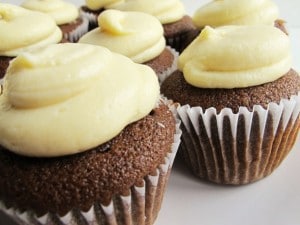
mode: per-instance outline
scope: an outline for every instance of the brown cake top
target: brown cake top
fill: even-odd
[[[215,107],[219,113],[225,107],[231,108],[233,112],[237,112],[240,106],[247,107],[251,111],[254,105],[260,105],[266,108],[268,104],[272,102],[279,103],[283,99],[288,99],[293,95],[297,95],[300,90],[300,77],[297,72],[291,69],[288,73],[275,81],[256,86],[246,88],[224,89],[218,89],[198,88],[191,85],[186,82],[183,75],[179,70],[175,72],[165,80],[161,87],[161,92],[168,98],[183,105],[188,104],[191,106],[200,106],[204,109]]]
[[[178,36],[181,34],[186,33],[192,30],[196,29],[196,28],[193,23],[191,17],[187,15],[186,14],[183,18],[175,22],[166,24],[163,25],[164,31],[164,36],[168,38],[176,36]]]
[[[160,74],[166,71],[170,68],[171,68],[173,64],[175,59],[174,55],[170,49],[169,48],[165,48],[161,54],[153,59],[149,61],[144,63],[146,65],[151,67],[156,73],[156,74]]]
[[[0,147],[0,198],[9,207],[14,207],[20,210],[32,210],[39,215],[49,212],[53,212],[63,215],[73,208],[78,208],[86,212],[92,206],[95,201],[99,201],[103,204],[108,204],[114,194],[128,195],[132,185],[142,186],[143,182],[143,178],[149,174],[154,174],[158,165],[164,162],[165,154],[170,151],[173,140],[175,129],[175,122],[173,116],[166,105],[161,105],[144,118],[127,126],[119,135],[108,142],[86,152],[75,155],[53,158],[33,158],[16,155]]]

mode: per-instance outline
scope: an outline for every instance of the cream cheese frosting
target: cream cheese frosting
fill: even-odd
[[[103,46],[106,47],[112,51],[122,54],[132,59],[134,62],[141,63],[147,62],[161,54],[161,52],[165,49],[166,43],[163,34],[163,27],[157,18],[148,14],[140,12],[125,12],[117,10],[105,10],[98,18],[99,28],[94,29],[80,38],[79,43],[85,43]]]
[[[274,22],[277,18],[278,20],[279,12],[277,5],[270,0],[214,0],[200,8],[196,11],[193,17],[194,24],[199,27],[203,27],[207,25],[214,27],[226,25],[253,25],[257,24],[268,25],[274,25]]]
[[[125,1],[123,0],[85,0],[86,4],[87,7],[92,10],[97,10],[108,7],[112,6],[116,4],[122,3]]]
[[[51,17],[43,13],[31,11],[15,5],[0,3],[0,55],[5,56],[10,56],[12,57],[16,56],[22,52],[27,51],[45,46],[49,44],[57,43],[61,41],[62,37],[62,32]]]
[[[205,27],[200,34],[183,53],[179,56],[179,68],[183,73],[185,78],[188,83],[194,86],[204,88],[240,88],[258,85],[276,80],[288,72],[291,67],[290,42],[288,36],[278,29],[272,26],[265,25],[237,26],[225,26],[214,29],[210,27]]]
[[[56,22],[56,24],[60,25],[69,23],[76,20],[77,19],[79,15],[79,11],[76,6],[70,3],[60,0],[26,0],[20,5],[23,7],[31,10],[38,11],[45,13],[53,17]]]
[[[129,58],[112,52],[105,48],[91,45],[67,43],[51,45],[38,51],[21,54],[12,61],[4,78],[2,93],[0,97],[0,145],[18,154],[30,156],[47,157],[67,155],[84,151],[102,144],[114,137],[127,125],[142,118],[150,112],[155,106],[159,97],[159,86],[157,77],[150,67],[132,62]]]
[[[162,24],[166,24],[178,21],[179,20],[185,15],[185,9],[183,3],[178,0],[126,0],[122,3],[111,6],[111,8],[117,9],[123,11],[138,11],[147,13],[157,17]]]

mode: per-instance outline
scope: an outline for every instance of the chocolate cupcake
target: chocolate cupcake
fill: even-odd
[[[145,64],[151,67],[156,73],[160,82],[161,82],[170,74],[176,70],[178,53],[169,47],[166,47],[166,43],[163,34],[163,29],[158,19],[148,14],[141,12],[128,12],[110,9],[102,13],[98,18],[99,27],[89,32],[80,38],[79,43],[84,43],[102,46],[107,48],[113,51],[124,55],[130,58],[135,62]]]
[[[13,60],[4,79],[2,93],[0,97],[1,106],[0,121],[0,208],[20,224],[115,224],[153,224],[160,208],[163,195],[180,139],[180,130],[167,101],[160,98],[158,82],[154,72],[147,66],[136,64],[126,57],[111,52],[107,49],[91,45],[67,43],[49,46],[40,51],[22,55]],[[30,68],[22,68],[30,64]]]
[[[179,117],[182,121],[182,155],[187,165],[195,175],[203,179],[217,183],[238,185],[253,182],[268,176],[279,166],[292,148],[298,134],[300,123],[299,115],[300,107],[300,77],[291,67],[290,59],[289,38],[283,32],[271,26],[226,26],[214,29],[207,26],[197,38],[179,57],[179,70],[168,77],[161,86],[162,93],[168,98],[183,105],[177,109]]]
[[[208,3],[197,9],[192,18],[194,24],[197,28],[198,33],[194,31],[189,33],[185,43],[183,43],[182,50],[196,38],[205,26],[216,27],[228,25],[269,25],[274,26],[274,25],[286,33],[287,33],[286,29],[284,25],[284,21],[279,19],[279,10],[277,6],[274,2],[270,0],[256,1],[248,1],[246,0],[236,1],[230,0],[232,1],[212,1]]]
[[[34,12],[15,5],[0,3],[0,20],[6,23],[0,23],[0,31],[1,35],[0,40],[0,79],[3,77],[9,64],[9,62],[19,54],[27,51],[45,46],[51,44],[60,42],[62,38],[62,34],[60,30],[56,25],[54,20],[49,16],[39,12]]]
[[[52,1],[44,0],[26,0],[20,5],[27,9],[35,11],[39,11],[47,14],[54,18],[55,21],[62,31],[64,39],[70,42],[76,42],[82,35],[88,31],[88,21],[85,17],[80,17],[78,8],[74,5],[66,2],[62,0],[50,0]]]
[[[156,0],[150,0],[146,1],[142,0],[134,0],[126,1],[119,4],[114,5],[109,8],[117,9],[123,11],[138,11],[147,13],[157,17],[163,26],[164,30],[164,35],[166,39],[166,43],[170,46],[178,51],[181,49],[181,43],[185,41],[189,32],[195,30],[196,28],[193,23],[191,17],[187,15],[185,11],[184,6],[179,0],[166,0],[162,1]]]

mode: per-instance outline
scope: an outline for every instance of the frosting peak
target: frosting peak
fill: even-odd
[[[290,48],[290,44],[288,36],[278,29],[272,26],[257,25],[255,26],[226,26],[214,29],[210,27],[206,27],[187,49],[183,52],[179,58],[179,69],[183,71],[186,81],[192,85],[204,88],[239,88],[257,85],[273,81],[285,74],[291,68]]]
[[[125,1],[123,0],[85,0],[86,2],[87,7],[92,10],[97,10],[111,6],[115,4],[121,3]]]
[[[279,11],[277,6],[270,0],[214,0],[200,8],[196,11],[193,17],[193,20],[196,26],[200,27],[209,26],[216,27],[226,25],[253,25],[257,24],[268,25],[274,25],[274,20],[278,19]]]
[[[140,12],[126,12],[115,10],[105,10],[98,18],[99,28],[94,29],[80,38],[79,43],[85,43],[103,46],[106,47],[112,51],[119,53],[131,58],[134,61],[138,63],[144,63],[158,56],[165,49],[165,40],[163,36],[163,28],[160,22],[154,17],[148,14]]]
[[[45,157],[59,156],[78,153],[84,151],[108,141],[115,136],[128,124],[144,117],[154,108],[159,96],[159,85],[154,71],[147,66],[136,64],[126,57],[109,51],[108,49],[96,46],[83,44],[69,44],[52,45],[37,51],[22,54],[15,58],[10,65],[3,81],[3,92],[0,96],[0,144],[10,150],[23,155]]]
[[[38,11],[45,13],[51,16],[55,20],[58,25],[66,24],[71,22],[75,20],[79,16],[79,12],[76,6],[70,3],[65,2],[61,0],[26,0],[20,5],[23,7],[31,10]]]
[[[183,4],[178,0],[126,0],[122,3],[110,6],[109,8],[111,8],[123,11],[137,11],[147,13],[152,15],[158,18],[161,23],[164,24],[175,22],[179,20],[184,16],[185,12],[185,10]]]
[[[60,42],[62,35],[61,31],[57,26],[54,20],[49,16],[43,13],[31,11],[15,5],[0,3],[0,55],[9,56],[16,56],[21,52],[29,50],[34,49],[51,44]]]

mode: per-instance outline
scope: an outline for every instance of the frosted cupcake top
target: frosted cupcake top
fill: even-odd
[[[159,86],[156,75],[150,67],[134,63],[126,57],[112,52],[105,48],[91,45],[69,43],[52,45],[34,52],[21,54],[12,61],[4,78],[3,90],[0,96],[0,144],[15,153],[30,156],[49,157],[73,154],[84,151],[104,143],[117,135],[125,126],[146,116],[155,106],[159,97]]]
[[[196,11],[193,17],[193,20],[196,26],[201,27],[208,25],[214,27],[226,25],[253,25],[257,24],[268,25],[274,25],[274,20],[278,19],[279,11],[277,6],[270,0],[214,0],[200,8]]]
[[[49,16],[43,13],[31,11],[15,5],[0,3],[0,55],[5,56],[16,56],[22,52],[34,49],[48,45],[53,43],[57,43],[61,41],[62,37],[61,30],[57,26],[54,20]]]
[[[79,12],[76,6],[70,3],[65,2],[61,0],[26,0],[20,5],[23,7],[31,10],[38,11],[45,13],[53,17],[57,24],[60,25],[69,23],[77,19],[79,15]]]
[[[147,13],[152,15],[158,18],[161,23],[164,24],[175,22],[181,19],[185,14],[185,10],[183,4],[178,0],[126,0],[122,3],[111,6],[111,8],[117,9],[123,11],[138,11]]]
[[[165,47],[166,46],[163,34],[163,28],[158,19],[148,14],[140,12],[124,12],[116,10],[105,10],[98,18],[99,28],[94,29],[80,38],[79,43],[85,43],[103,46],[106,47],[112,51],[122,54],[132,59],[134,62],[141,63],[147,62],[161,54]]]
[[[179,56],[179,68],[184,74],[186,81],[193,86],[204,88],[240,88],[258,85],[276,80],[289,71],[291,67],[290,44],[288,36],[278,29],[272,26],[264,25],[254,25],[252,26],[225,26],[214,29],[210,27],[205,27],[200,34],[183,53]]]
[[[87,7],[92,10],[97,10],[108,7],[112,6],[112,5],[124,2],[124,0],[85,0],[86,4]]]

